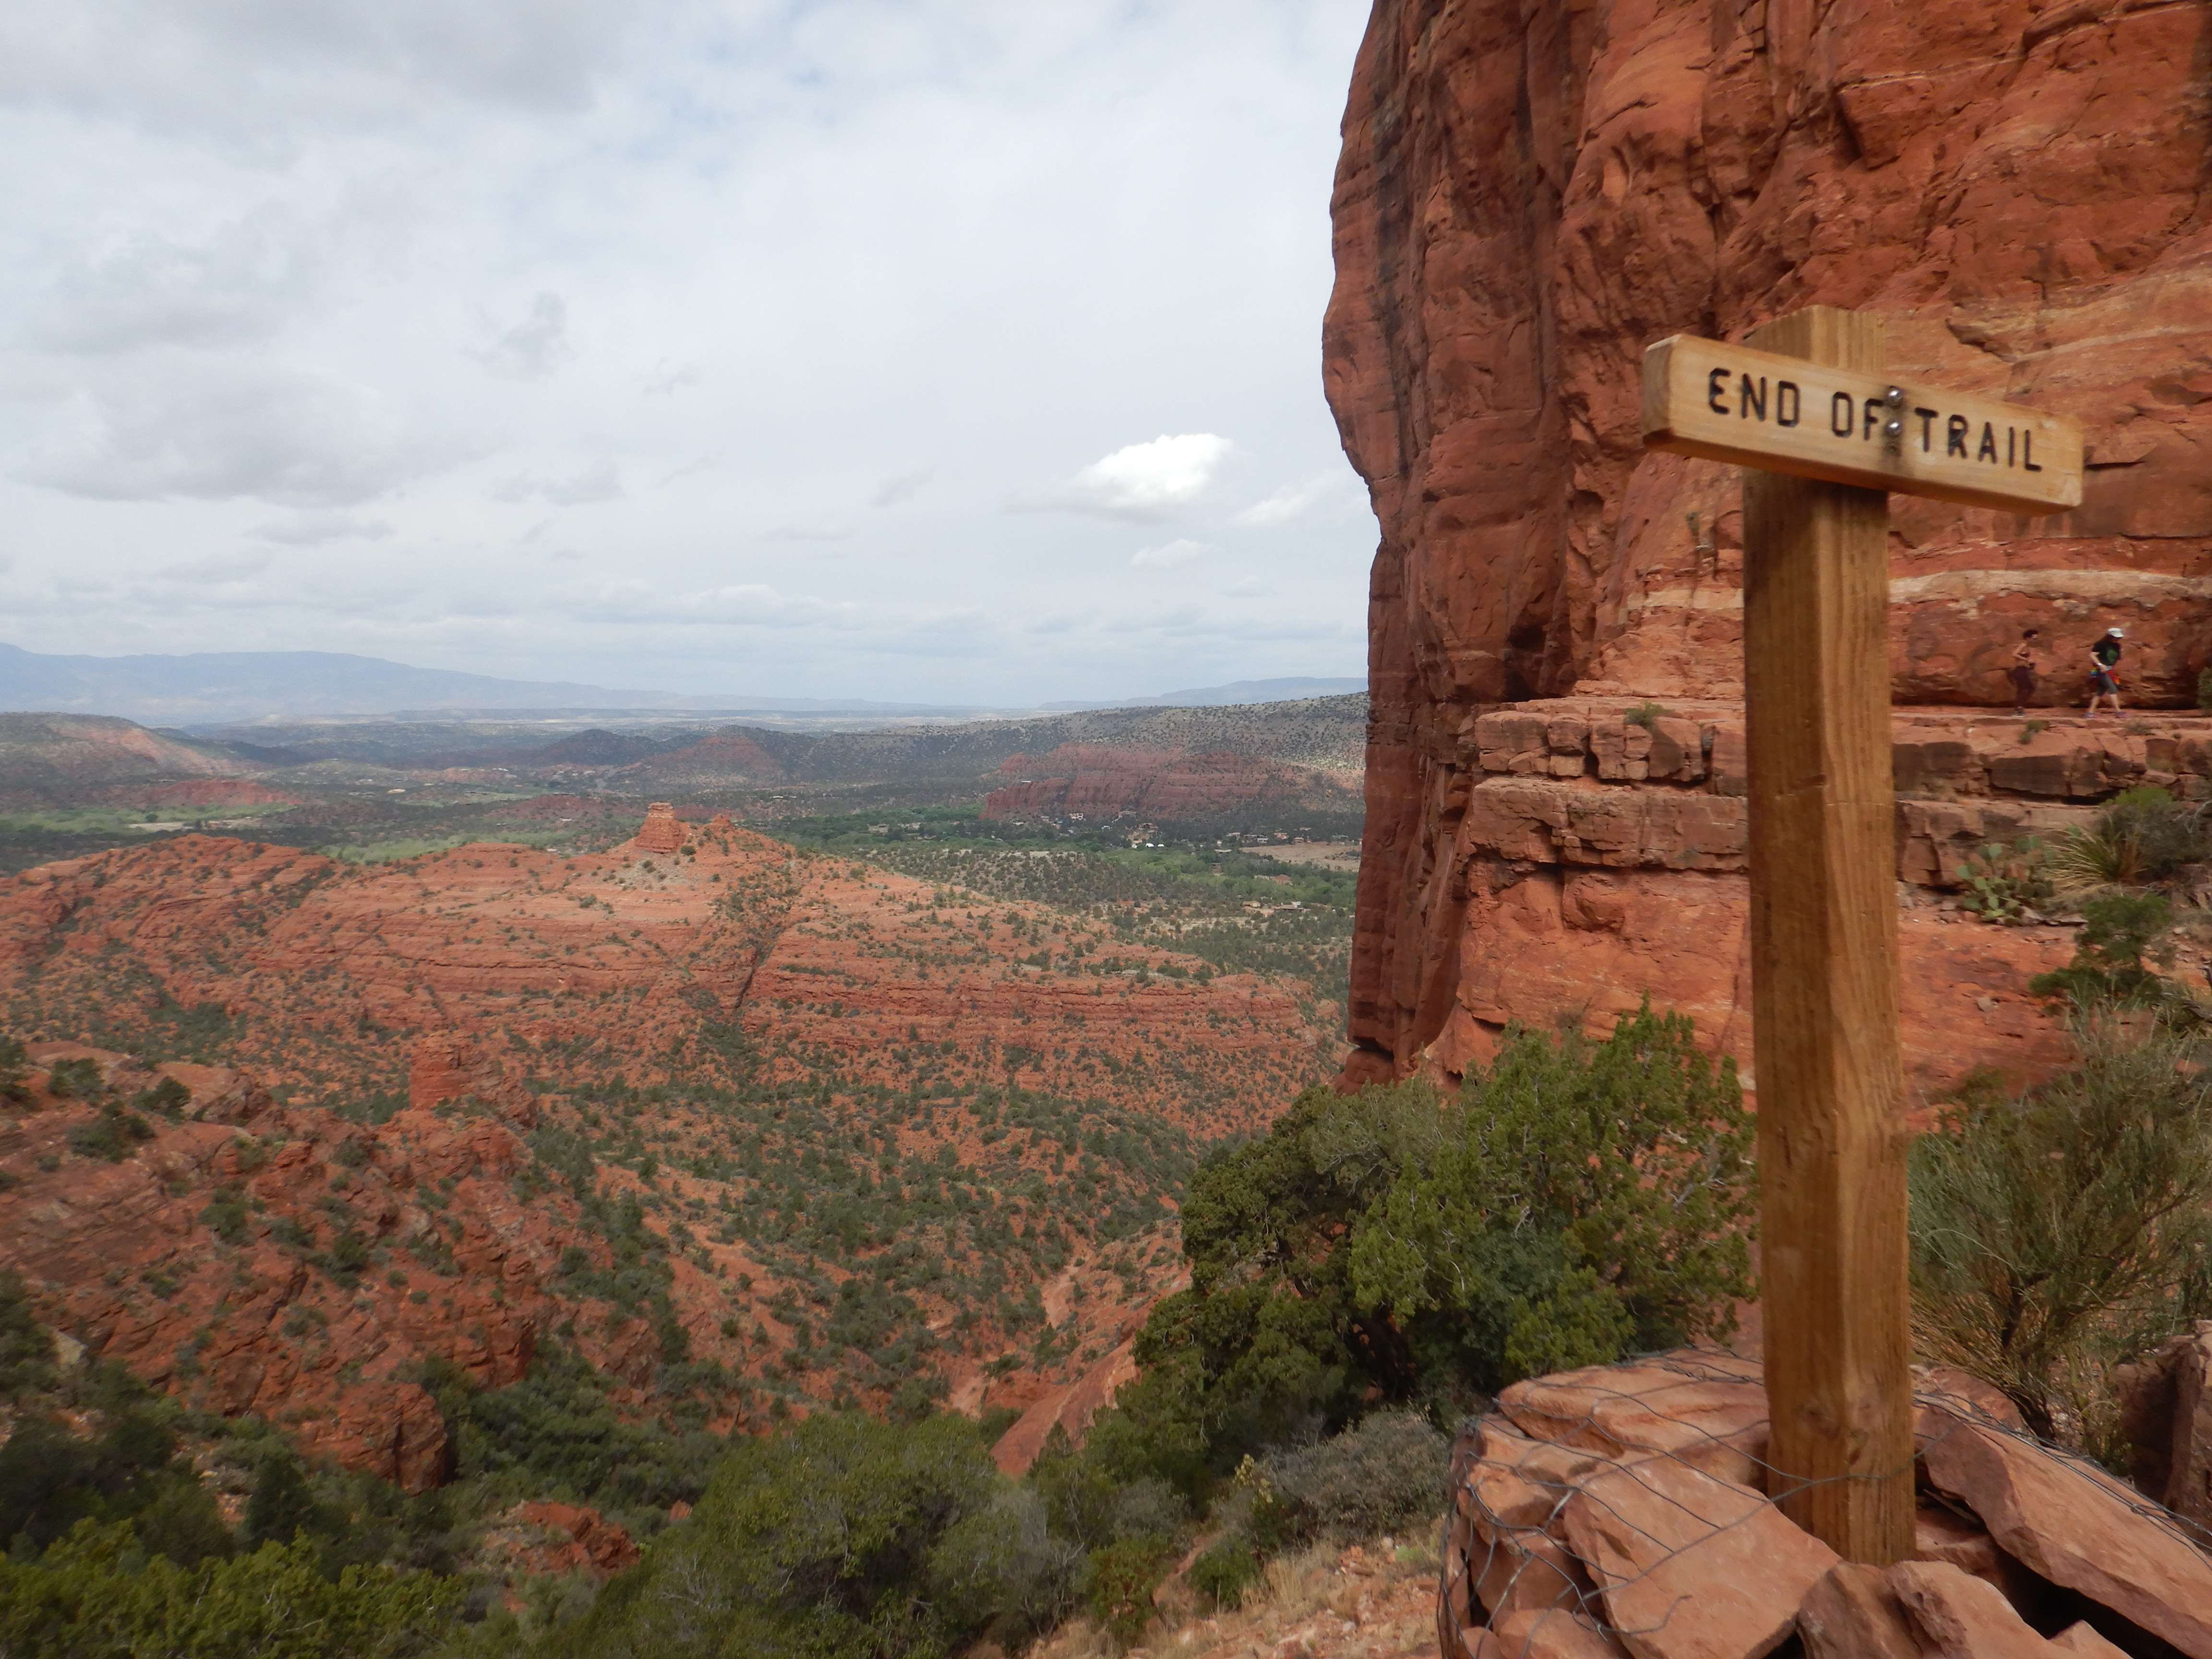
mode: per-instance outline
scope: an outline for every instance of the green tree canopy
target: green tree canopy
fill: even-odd
[[[945,1414],[908,1427],[848,1413],[818,1415],[775,1437],[733,1442],[688,1523],[654,1540],[637,1567],[610,1583],[591,1612],[551,1636],[547,1653],[625,1659],[934,1659],[967,1635],[939,1604],[933,1564],[940,1547],[963,1521],[987,1511],[1003,1484],[971,1419]]]
[[[1755,1202],[1749,1119],[1730,1060],[1716,1065],[1696,1048],[1691,1021],[1644,1006],[1600,1042],[1576,1032],[1508,1031],[1492,1066],[1473,1071],[1449,1097],[1418,1081],[1367,1088],[1348,1096],[1309,1090],[1262,1139],[1215,1154],[1195,1176],[1182,1215],[1192,1285],[1157,1307],[1136,1344],[1143,1375],[1093,1431],[1094,1455],[1126,1475],[1145,1468],[1194,1491],[1255,1449],[1340,1426],[1377,1401],[1457,1408],[1522,1376],[1729,1333],[1734,1301],[1752,1292],[1747,1248]]]
[[[349,1566],[334,1581],[322,1574],[313,1543],[270,1544],[234,1559],[212,1558],[189,1570],[159,1554],[147,1558],[128,1521],[103,1528],[88,1519],[35,1560],[0,1559],[0,1651],[15,1659],[161,1659],[180,1654],[197,1659],[405,1659],[432,1649],[450,1630],[457,1585],[451,1580],[375,1567]]]

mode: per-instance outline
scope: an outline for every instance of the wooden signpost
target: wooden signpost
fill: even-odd
[[[2027,515],[2064,511],[2080,501],[2083,447],[2078,423],[2062,416],[1887,380],[1879,318],[1814,307],[1756,329],[1744,347],[1678,336],[1651,345],[1644,356],[1644,430],[1646,447],[1743,465],[1744,641],[1765,1364],[1777,1492],[1786,1514],[1849,1559],[1882,1565],[1911,1553],[1914,1510],[1904,1133],[1899,1040],[1887,632],[1887,490]]]

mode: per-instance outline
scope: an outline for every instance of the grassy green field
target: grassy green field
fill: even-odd
[[[145,808],[106,805],[0,813],[0,836],[40,833],[77,834],[147,833],[143,826],[155,823],[176,824],[190,827],[211,820],[257,818],[292,810],[289,803],[256,804],[204,807],[164,807]]]
[[[372,841],[342,841],[313,846],[311,849],[343,863],[374,864],[445,851],[470,843],[506,844],[544,848],[568,840],[565,830],[516,829],[503,825],[495,834],[454,833],[439,836],[400,837]]]

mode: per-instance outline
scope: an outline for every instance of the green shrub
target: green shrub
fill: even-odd
[[[155,1111],[173,1121],[179,1118],[191,1099],[190,1090],[174,1078],[163,1077],[157,1083],[140,1091],[133,1096],[130,1103],[134,1109],[143,1111]]]
[[[11,1103],[20,1103],[28,1099],[31,1092],[27,1079],[29,1066],[27,1054],[21,1042],[13,1038],[0,1038],[0,1099]]]
[[[1633,706],[1622,714],[1623,723],[1640,726],[1648,730],[1655,729],[1657,720],[1666,716],[1668,711],[1656,702],[1648,701]]]
[[[904,1427],[853,1414],[821,1413],[775,1437],[733,1442],[688,1522],[653,1539],[637,1567],[609,1583],[591,1611],[547,1638],[548,1655],[653,1654],[665,1659],[741,1654],[755,1659],[860,1659],[942,1652],[975,1633],[956,1626],[931,1585],[932,1560],[963,1522],[988,1510],[1003,1484],[969,1420],[949,1414]]]
[[[17,1540],[16,1549],[33,1553],[59,1541],[81,1522],[101,1525],[135,1521],[142,1544],[190,1566],[211,1555],[228,1555],[232,1541],[213,1496],[188,1464],[177,1457],[176,1409],[117,1366],[101,1366],[73,1376],[64,1402],[93,1408],[95,1428],[88,1434],[42,1408],[23,1411],[0,1450],[0,1536]],[[54,1386],[59,1379],[35,1352],[17,1371],[17,1382]],[[14,1346],[29,1347],[19,1336]]]
[[[1272,1498],[1297,1536],[1342,1542],[1364,1540],[1405,1531],[1433,1520],[1443,1507],[1449,1442],[1418,1413],[1401,1409],[1374,1413],[1352,1428],[1310,1446],[1271,1454],[1261,1463]]]
[[[1258,1553],[1242,1534],[1231,1534],[1212,1546],[1195,1558],[1187,1575],[1191,1586],[1221,1608],[1233,1609],[1241,1606],[1246,1591],[1262,1577],[1263,1564]]]
[[[1003,1489],[988,1505],[954,1523],[930,1553],[928,1582],[949,1628],[987,1632],[1010,1650],[1056,1626],[1073,1609],[1085,1554],[1080,1546],[1051,1532],[1046,1504],[1035,1489],[1024,1486]]]
[[[638,1418],[617,1401],[618,1384],[598,1371],[577,1351],[548,1339],[542,1341],[524,1378],[506,1387],[478,1390],[461,1370],[444,1361],[427,1362],[414,1375],[438,1402],[453,1445],[457,1473],[464,1479],[490,1476],[519,1488],[558,1493],[598,1508],[641,1536],[661,1521],[672,1504],[699,1501],[723,1446],[720,1437]]]
[[[1958,1107],[1942,1128],[1915,1141],[1911,1158],[1912,1286],[1917,1341],[1924,1357],[1959,1365],[2003,1389],[2036,1431],[2095,1452],[2108,1452],[2115,1431],[2108,1370],[2160,1340],[2185,1320],[2212,1311],[2206,1265],[2212,1192],[2212,1079],[2203,1043],[2158,1030],[2130,1036],[2111,1021],[2077,1020],[2081,1066],[2014,1099],[1987,1091]]]
[[[1248,1455],[1321,1437],[1381,1403],[1419,1403],[1437,1415],[1457,1413],[1520,1376],[1729,1331],[1734,1300],[1750,1293],[1751,1126],[1730,1062],[1716,1066],[1696,1050],[1689,1021],[1645,1009],[1621,1018],[1605,1042],[1516,1030],[1448,1101],[1421,1083],[1305,1093],[1261,1139],[1213,1154],[1193,1180],[1182,1215],[1192,1285],[1158,1304],[1135,1342],[1141,1373],[1094,1426],[1084,1455],[1121,1481],[1154,1474],[1195,1495],[1226,1475]]]
[[[274,1444],[264,1450],[256,1466],[254,1482],[243,1519],[242,1534],[247,1543],[289,1543],[297,1534],[330,1534],[343,1518],[319,1501],[299,1458],[287,1448]]]
[[[66,1140],[72,1152],[81,1156],[118,1163],[129,1157],[136,1143],[152,1138],[155,1131],[141,1117],[111,1102],[95,1118],[70,1127]]]
[[[102,1079],[97,1062],[88,1057],[77,1057],[58,1060],[49,1071],[48,1091],[60,1098],[93,1098],[102,1090]]]
[[[349,1231],[339,1234],[333,1239],[328,1253],[330,1270],[336,1275],[350,1277],[358,1273],[371,1264],[371,1244],[362,1234]]]
[[[2084,1009],[2106,1004],[2148,1008],[2168,1007],[2182,1000],[2176,988],[2144,963],[2146,956],[2162,963],[2169,956],[2165,943],[2172,924],[2172,905],[2162,895],[2112,890],[2082,903],[2083,925],[2075,934],[2075,956],[2066,967],[2032,977],[2028,989],[2036,996],[2069,1000]]]
[[[217,1188],[212,1201],[200,1212],[198,1219],[226,1243],[236,1244],[244,1242],[248,1232],[249,1213],[242,1195],[235,1187],[224,1186]]]
[[[2201,672],[2198,678],[2197,690],[2200,710],[2212,714],[2212,666],[2209,666]]]
[[[0,1559],[0,1650],[14,1659],[99,1659],[158,1654],[189,1655],[193,1659],[403,1659],[430,1650],[451,1629],[458,1584],[430,1575],[349,1566],[334,1578],[324,1574],[313,1544],[272,1545],[237,1559],[211,1558],[190,1569],[157,1553],[147,1559],[128,1522],[103,1528],[88,1520],[37,1559]]]
[[[2142,786],[2122,792],[2103,811],[2092,826],[2058,836],[2053,849],[2052,871],[2060,892],[2082,892],[2101,886],[2153,884],[2171,879],[2190,866],[2212,858],[2212,829],[2201,809],[2182,803],[2160,787]]]
[[[52,1334],[35,1317],[25,1283],[15,1269],[0,1269],[0,1393],[51,1381],[54,1346]]]
[[[1175,1551],[1171,1540],[1154,1533],[1120,1540],[1093,1552],[1082,1571],[1081,1589],[1084,1602],[1095,1623],[1123,1647],[1134,1644],[1155,1614],[1153,1595],[1173,1565]]]

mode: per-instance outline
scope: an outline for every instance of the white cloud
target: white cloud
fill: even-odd
[[[929,483],[932,474],[927,469],[916,469],[891,476],[880,481],[869,494],[869,506],[880,508],[893,506],[914,497]]]
[[[290,545],[316,545],[341,539],[382,539],[393,534],[392,524],[381,520],[364,520],[340,512],[309,512],[258,526],[246,532],[259,539]]]
[[[848,623],[857,618],[857,607],[811,595],[787,593],[769,584],[738,583],[682,593],[665,592],[645,580],[605,580],[581,586],[556,599],[556,606],[577,617],[599,622],[638,625],[730,626],[789,629]]]
[[[1313,327],[1332,285],[1327,207],[1345,92],[1370,0],[1221,0],[1185,8],[1103,0],[36,0],[0,8],[0,538],[14,557],[0,599],[54,650],[351,649],[520,678],[952,702],[1120,696],[1160,685],[1358,669],[1371,535],[1355,526],[1350,491],[1260,532],[1229,527],[1279,483],[1342,470],[1337,434],[1316,387]],[[1231,597],[1229,547],[1254,533],[1268,541],[1263,590]],[[251,576],[155,579],[149,565],[229,569],[243,549],[276,556]],[[1176,538],[1213,547],[1178,563]]]
[[[466,441],[417,434],[380,391],[328,368],[248,358],[165,352],[157,360],[97,374],[71,399],[74,430],[22,467],[18,476],[76,496],[108,501],[258,498],[278,505],[319,508],[355,505],[467,458],[474,447]]]
[[[1130,562],[1133,567],[1166,568],[1187,562],[1198,557],[1206,550],[1205,544],[1184,538],[1178,538],[1159,545],[1141,549],[1131,556]]]
[[[835,520],[817,520],[785,524],[761,532],[760,539],[769,541],[826,543],[842,542],[850,539],[855,532],[851,526]]]
[[[567,305],[562,295],[543,291],[534,298],[528,317],[499,334],[489,347],[467,354],[495,377],[515,380],[532,380],[550,378],[574,354],[567,338]]]
[[[1153,521],[1170,518],[1203,496],[1234,447],[1229,440],[1211,433],[1164,435],[1115,451],[1059,483],[1031,486],[1016,493],[1010,505],[1024,511],[1059,509],[1120,520]]]
[[[659,481],[659,486],[664,487],[690,476],[711,471],[719,465],[720,457],[712,454],[702,454],[679,465],[665,474]]]
[[[160,234],[142,232],[115,248],[70,259],[33,319],[28,336],[40,347],[67,353],[109,354],[157,346],[219,347],[259,342],[273,337],[290,315],[312,300],[328,260],[316,237],[282,208],[265,206],[226,225],[198,243],[181,242]]]
[[[368,7],[346,0],[248,0],[230,3],[176,4],[171,0],[72,0],[67,4],[0,8],[0,103],[131,124],[154,134],[203,136],[258,158],[285,159],[320,132],[409,124],[446,99],[552,113],[586,108],[633,15],[590,0],[386,0]]]
[[[1299,483],[1285,485],[1261,500],[1231,515],[1231,522],[1242,527],[1273,527],[1293,522],[1343,488],[1350,476],[1342,469],[1316,476]]]
[[[560,506],[582,505],[620,499],[624,493],[619,468],[612,459],[603,458],[563,473],[545,475],[526,471],[509,477],[491,490],[492,499],[504,502],[540,501]]]
[[[166,566],[155,572],[159,578],[196,584],[228,584],[245,581],[262,574],[271,564],[271,556],[266,553],[209,556]]]
[[[669,396],[678,391],[698,386],[703,383],[703,377],[698,367],[690,365],[671,368],[665,363],[658,366],[644,385],[643,390],[646,396]]]

